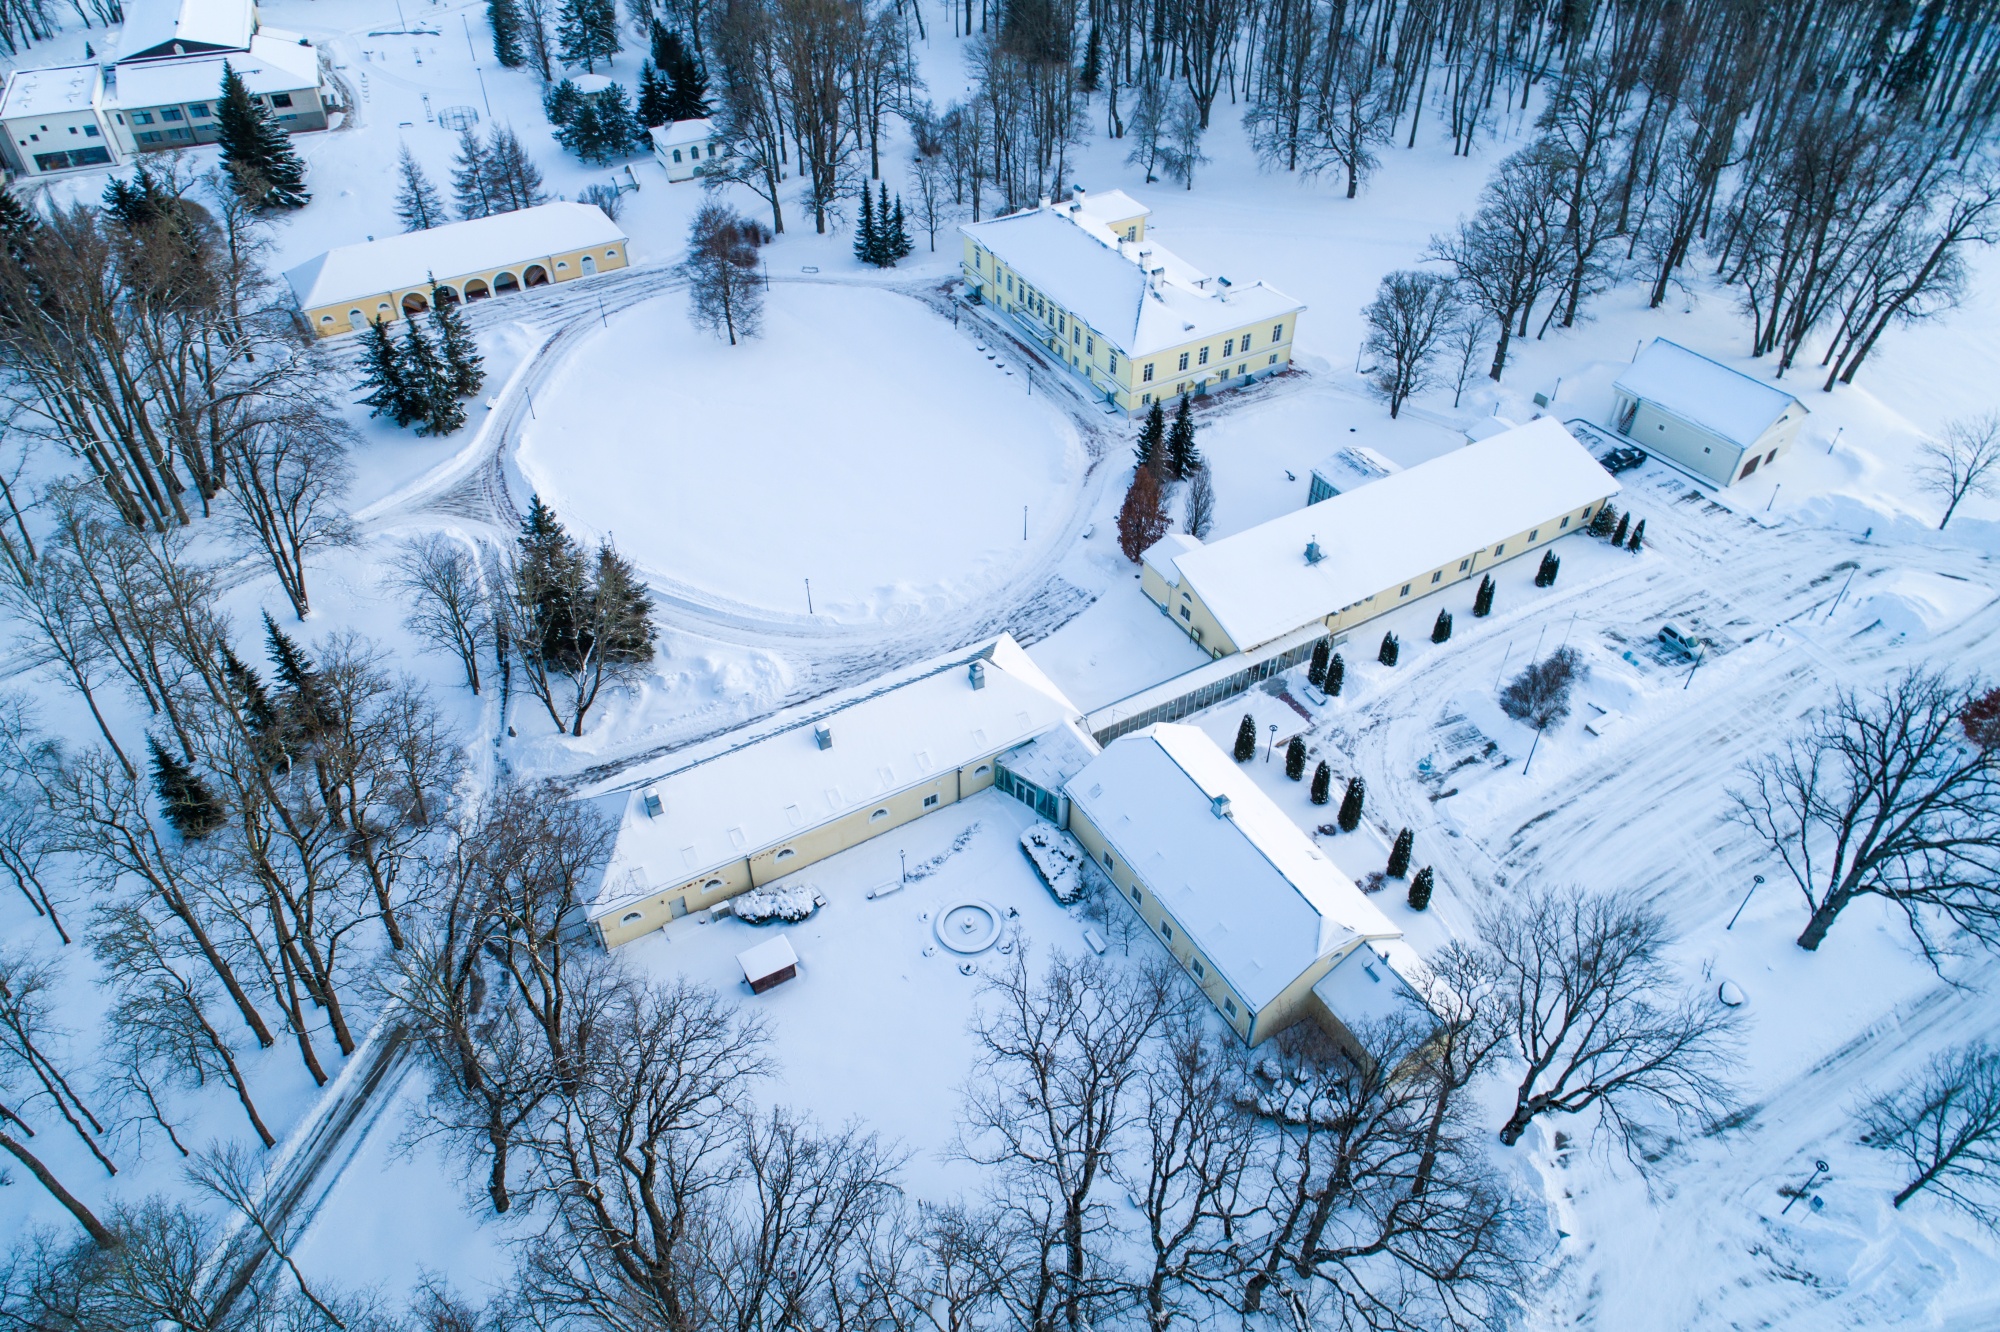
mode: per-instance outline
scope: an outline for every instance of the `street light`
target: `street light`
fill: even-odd
[[[1815,1160],[1813,1173],[1809,1177],[1805,1184],[1796,1192],[1781,1211],[1781,1216],[1789,1212],[1791,1206],[1795,1205],[1800,1198],[1808,1194],[1819,1177],[1829,1169],[1828,1164],[1822,1160]]]
[[[1753,876],[1752,886],[1726,926],[1726,931],[1731,930],[1757,889],[1765,880],[1765,876],[1758,874]]]
[[[1267,751],[1267,764],[1271,761],[1275,748],[1275,736],[1278,728],[1276,722],[1269,725],[1270,735],[1270,742]]]

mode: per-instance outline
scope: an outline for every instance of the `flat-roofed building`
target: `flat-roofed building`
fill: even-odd
[[[94,63],[15,70],[8,76],[0,96],[0,133],[4,133],[4,158],[13,171],[24,177],[44,176],[77,169],[115,165],[121,160],[105,109],[106,92],[101,69]]]
[[[1146,235],[1148,209],[1120,191],[1091,195],[1078,188],[1070,199],[961,227],[964,280],[979,300],[1007,316],[1106,403],[1129,414],[1145,411],[1151,403],[1229,385],[1243,386],[1288,367],[1303,304],[1260,282],[1239,283],[1201,273]]]
[[[678,918],[775,880],[993,786],[1002,763],[1012,757],[1018,766],[1007,793],[1040,810],[1046,789],[1060,790],[1065,766],[1088,760],[1096,747],[1074,727],[1081,714],[1010,636],[1004,634],[974,652],[956,654],[888,677],[833,704],[795,710],[695,754],[678,757],[626,797],[614,849],[587,916],[607,947],[629,942]]]
[[[1116,739],[1068,783],[1070,833],[1238,1035],[1253,1047],[1303,1018],[1321,1019],[1326,999],[1314,990],[1360,949],[1364,965],[1386,965],[1367,945],[1390,946],[1402,933],[1260,788],[1198,728],[1164,722]],[[1362,1015],[1335,1016],[1328,1029],[1341,1040],[1364,1021]]]
[[[1216,658],[1255,648],[1316,623],[1334,634],[1455,583],[1478,577],[1494,564],[1529,553],[1583,527],[1619,485],[1559,422],[1543,417],[1214,542],[1177,548],[1170,558],[1145,561],[1141,588],[1188,635]]]
[[[1648,452],[1716,486],[1729,486],[1770,465],[1791,447],[1809,410],[1785,390],[1735,370],[1663,338],[1656,338],[1614,382],[1614,423],[1616,430]]]
[[[474,301],[628,266],[627,240],[620,228],[594,204],[557,202],[342,247],[324,253],[285,274],[301,311],[318,337],[332,336],[429,308],[433,280],[443,301]]]

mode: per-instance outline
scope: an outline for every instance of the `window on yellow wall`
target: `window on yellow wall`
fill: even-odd
[[[643,913],[639,912],[627,912],[621,919],[621,924],[630,924],[643,919]]]
[[[1209,360],[1210,349],[1207,345],[1199,349],[1198,360],[1198,364],[1202,365],[1206,365]]]
[[[1226,359],[1234,355],[1235,342],[1234,339],[1226,339],[1223,349],[1223,356]]]
[[[1192,969],[1194,974],[1198,979],[1205,978],[1205,969],[1201,961],[1197,958],[1192,960]]]
[[[1282,341],[1284,324],[1280,323],[1275,325],[1270,339],[1274,342]]]
[[[1142,382],[1152,382],[1154,375],[1154,363],[1148,363],[1143,367]]]
[[[1183,353],[1179,354],[1178,363],[1178,369],[1185,372],[1189,367],[1189,362],[1190,358],[1189,353]]]

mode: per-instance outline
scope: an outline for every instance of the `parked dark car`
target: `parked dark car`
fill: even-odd
[[[1634,469],[1643,464],[1648,459],[1645,451],[1634,446],[1620,446],[1612,449],[1602,456],[1600,461],[1607,471],[1615,475]]]

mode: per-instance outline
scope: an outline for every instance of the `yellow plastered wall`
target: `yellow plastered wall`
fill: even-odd
[[[589,255],[598,274],[628,266],[627,242],[621,241],[550,255],[525,258],[516,263],[451,276],[437,275],[437,285],[463,293],[469,283],[483,282],[490,293],[501,273],[510,273],[525,291],[528,271],[539,266],[553,284],[583,277],[582,259]],[[404,299],[413,294],[428,302],[431,284],[427,283],[374,293],[361,298],[313,307],[304,311],[316,335],[327,338],[359,329],[350,316],[360,310],[363,323],[400,319]],[[501,293],[501,297],[519,294],[517,290]]]

